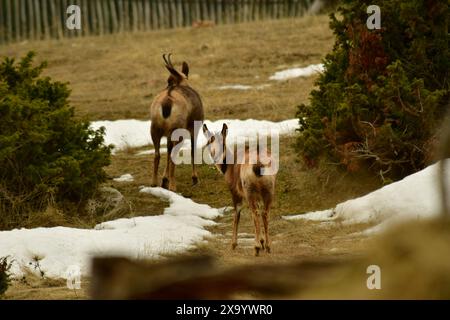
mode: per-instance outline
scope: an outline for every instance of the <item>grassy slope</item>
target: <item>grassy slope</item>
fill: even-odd
[[[23,43],[0,48],[0,56],[22,56],[29,50],[37,50],[39,59],[48,60],[49,66],[46,73],[56,79],[69,82],[73,92],[71,98],[78,114],[91,120],[133,118],[147,119],[149,106],[156,93],[166,86],[167,72],[163,66],[162,53],[173,52],[173,63],[180,65],[183,59],[191,65],[190,83],[201,93],[204,100],[206,116],[210,119],[233,118],[250,118],[280,120],[293,117],[298,104],[306,100],[315,78],[299,79],[278,83],[268,80],[269,76],[280,69],[317,63],[332,46],[333,36],[328,27],[327,16],[300,19],[218,26],[213,28],[191,28],[68,40]],[[239,91],[217,90],[217,86],[228,84],[263,84],[269,82],[274,85],[263,90]]]
[[[327,18],[322,16],[291,20],[223,26],[204,29],[182,29],[93,38],[18,44],[0,48],[0,55],[20,56],[29,50],[36,50],[40,59],[48,60],[49,64],[46,74],[62,81],[69,81],[73,90],[72,101],[79,115],[92,119],[147,118],[149,105],[153,96],[165,85],[167,73],[162,66],[161,53],[174,52],[174,61],[187,60],[191,66],[191,84],[198,89],[204,100],[207,119],[229,118],[281,120],[295,117],[296,105],[306,101],[316,77],[292,79],[283,83],[266,80],[273,72],[285,68],[318,63],[332,47],[333,37],[327,26]],[[317,227],[317,223],[281,220],[281,215],[292,214],[331,207],[340,201],[360,195],[379,187],[379,180],[361,173],[357,176],[347,175],[333,169],[307,170],[302,167],[292,146],[294,137],[283,137],[280,148],[280,169],[277,179],[277,200],[273,206],[271,226],[273,243],[273,255],[264,254],[256,262],[282,262],[301,257],[341,255],[357,252],[362,248],[360,241],[348,241],[345,235],[360,230],[362,226]],[[136,155],[137,150],[128,150],[114,156],[112,165],[107,169],[111,177],[131,173],[136,179],[131,183],[109,182],[124,194],[133,206],[132,215],[145,215],[160,214],[166,205],[158,199],[137,193],[139,185],[149,185],[153,157]],[[240,245],[234,253],[229,248],[232,215],[225,215],[212,230],[217,236],[197,248],[194,253],[210,253],[218,257],[224,266],[255,262],[252,252],[252,222],[246,209],[240,224]],[[230,205],[231,201],[222,177],[217,171],[206,165],[199,167],[200,184],[192,189],[190,185],[190,166],[178,166],[176,173],[179,192],[195,201],[217,207]],[[8,298],[73,298],[74,294],[66,290],[63,283],[50,286],[44,280],[31,287],[23,284],[15,284],[8,294]],[[263,90],[235,91],[216,90],[217,86],[228,84],[265,84],[273,84]],[[86,298],[86,291],[79,295]]]

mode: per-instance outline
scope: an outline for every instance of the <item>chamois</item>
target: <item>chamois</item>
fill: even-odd
[[[203,131],[208,141],[206,145],[214,161],[215,165],[223,174],[231,194],[235,211],[233,223],[232,249],[234,250],[237,245],[237,235],[243,199],[246,200],[252,213],[252,216],[255,227],[255,256],[259,256],[259,250],[264,249],[270,254],[270,242],[268,229],[270,208],[274,197],[276,174],[270,168],[273,159],[269,151],[266,151],[266,164],[262,163],[259,153],[259,146],[256,150],[257,154],[253,154],[247,146],[242,155],[242,161],[237,161],[239,155],[227,147],[226,140],[228,128],[224,122],[221,133],[212,134],[204,123],[203,127]],[[261,200],[263,204],[262,217],[264,232],[264,239],[260,238],[261,229],[260,226],[260,215],[258,212],[258,204]],[[250,161],[252,158],[256,159],[256,163],[251,165]],[[226,161],[231,158],[234,161]]]
[[[158,185],[158,170],[160,159],[160,141],[163,136],[167,137],[167,163],[161,185],[161,187],[175,191],[176,187],[174,174],[175,170],[175,165],[171,158],[172,149],[181,141],[171,141],[172,132],[177,129],[186,129],[190,132],[191,142],[192,178],[193,185],[198,184],[198,179],[194,161],[194,154],[196,146],[196,138],[194,128],[194,121],[204,121],[204,115],[202,102],[198,93],[192,88],[187,83],[189,71],[189,65],[185,62],[182,63],[182,69],[181,73],[176,70],[173,65],[170,58],[171,54],[167,56],[164,53],[163,57],[165,66],[170,73],[167,83],[167,87],[155,97],[150,109],[151,119],[151,127],[150,131],[152,140],[155,148],[155,154],[153,172],[152,186]]]

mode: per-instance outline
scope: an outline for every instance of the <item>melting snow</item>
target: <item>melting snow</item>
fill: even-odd
[[[362,197],[346,201],[337,205],[334,209],[313,212],[305,214],[282,217],[289,220],[301,219],[321,221],[332,221],[337,219],[345,223],[367,223],[378,222],[379,224],[365,231],[366,234],[379,232],[387,227],[399,222],[409,219],[419,219],[435,217],[442,213],[441,200],[441,192],[439,188],[438,182],[440,171],[437,163],[426,168],[399,181],[392,183]],[[446,181],[450,186],[450,170],[446,170]],[[450,159],[446,159],[445,166],[450,167]]]
[[[217,89],[222,90],[230,90],[228,89],[235,90],[250,90],[252,89],[261,90],[270,86],[270,84],[252,85],[248,85],[234,84],[232,85],[225,85],[217,87]]]
[[[106,132],[105,139],[105,145],[114,144],[117,151],[130,147],[138,147],[151,144],[150,131],[150,121],[145,121],[130,119],[125,120],[120,120],[110,121],[108,120],[91,122],[91,128],[98,129],[101,127],[105,127]]]
[[[106,130],[105,140],[105,144],[115,144],[115,151],[123,149],[127,147],[141,147],[152,143],[150,135],[150,121],[132,120],[100,121],[91,122],[91,128],[97,129],[103,126]],[[246,120],[226,119],[212,122],[207,120],[204,122],[211,130],[220,131],[224,122],[229,126],[228,136],[231,141],[237,137],[252,137],[256,134],[261,135],[270,135],[271,131],[276,131],[281,135],[294,133],[298,126],[298,119],[294,119],[277,122],[262,120],[256,120],[250,119]],[[206,140],[202,133],[198,134],[198,145],[202,146],[206,144]],[[160,144],[166,144],[166,140],[164,137]],[[186,146],[190,145],[185,140]],[[154,153],[151,149],[148,153]],[[144,153],[138,153],[140,156]],[[166,148],[164,152],[168,152]]]
[[[27,229],[18,229],[0,232],[0,256],[10,256],[15,261],[11,270],[12,274],[18,276],[22,275],[25,267],[35,272],[37,256],[40,268],[47,277],[66,277],[66,271],[74,266],[79,266],[83,275],[89,273],[89,263],[91,257],[99,255],[120,255],[132,258],[157,258],[163,254],[179,252],[192,248],[198,242],[212,234],[204,228],[215,224],[213,220],[221,215],[227,208],[216,209],[204,204],[200,204],[165,189],[143,187],[140,192],[150,194],[169,201],[170,205],[162,215],[137,217],[128,219],[121,219],[105,222],[98,225],[93,229],[82,229],[63,227]]]
[[[320,73],[324,71],[324,65],[322,64],[316,64],[314,65],[310,65],[306,67],[300,68],[293,68],[280,71],[277,72],[268,78],[271,80],[275,80],[279,81],[300,77],[307,77],[317,73]]]
[[[130,182],[134,181],[134,179],[132,175],[130,174],[125,174],[117,178],[115,178],[112,180],[119,182]]]

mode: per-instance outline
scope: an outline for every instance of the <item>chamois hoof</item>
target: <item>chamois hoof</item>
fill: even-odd
[[[262,249],[260,247],[256,246],[255,247],[255,255],[256,257],[259,256],[259,251]]]
[[[237,243],[232,243],[231,245],[231,249],[234,250],[235,250],[236,246],[237,248]]]
[[[261,246],[261,248],[264,249],[265,248],[264,241],[263,239],[260,240]]]
[[[194,176],[192,178],[192,184],[193,186],[197,185],[199,180],[198,181],[198,177]]]
[[[169,182],[168,178],[164,177],[162,180],[161,185],[162,188],[167,189],[168,189],[169,183]]]
[[[151,183],[151,187],[157,187],[157,183]]]
[[[271,254],[269,253],[271,253],[271,248],[270,247],[266,245],[265,249],[267,253]]]

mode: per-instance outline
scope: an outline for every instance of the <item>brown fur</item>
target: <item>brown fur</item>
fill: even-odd
[[[260,250],[265,248],[268,253],[270,253],[270,242],[268,229],[270,209],[274,198],[276,174],[268,175],[262,175],[261,168],[267,167],[260,162],[258,149],[257,164],[250,164],[250,152],[249,148],[245,148],[244,155],[244,160],[242,164],[237,163],[237,155],[235,151],[233,164],[227,164],[226,159],[228,151],[226,144],[227,127],[225,123],[220,134],[213,135],[208,129],[206,125],[203,126],[204,133],[208,140],[208,147],[213,158],[222,150],[221,159],[215,159],[217,168],[222,172],[231,193],[235,211],[233,225],[233,230],[232,249],[235,249],[237,245],[237,235],[243,201],[245,198],[251,211],[255,227],[255,255],[258,256]],[[264,240],[260,236],[261,232],[260,217],[263,219]],[[262,202],[263,206],[262,215],[258,213],[258,202]],[[271,159],[271,154],[267,152],[269,159]]]
[[[170,156],[174,146],[182,141],[173,142],[170,138],[173,131],[177,129],[188,129],[191,135],[191,152],[192,168],[193,172],[192,177],[193,184],[197,183],[198,179],[194,161],[194,153],[196,145],[196,137],[194,135],[194,121],[203,121],[204,117],[202,101],[198,93],[187,84],[189,69],[188,64],[183,62],[181,74],[174,68],[171,62],[170,55],[167,58],[163,55],[165,66],[171,74],[167,80],[168,86],[156,96],[150,108],[151,120],[151,135],[155,150],[155,155],[153,173],[152,186],[158,185],[158,170],[160,158],[160,141],[163,136],[167,137],[167,145],[168,153],[167,164],[161,184],[162,188],[168,188],[173,191],[176,190],[175,178],[174,176],[175,166]]]

